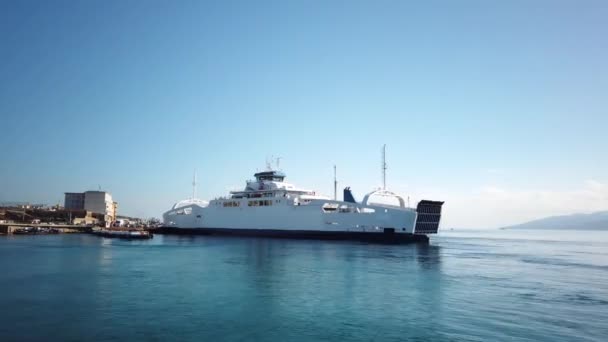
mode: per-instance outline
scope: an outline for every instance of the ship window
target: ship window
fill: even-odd
[[[335,212],[338,208],[337,204],[325,203],[322,207],[323,212],[327,212],[325,213],[331,212]]]
[[[264,206],[272,206],[273,202],[272,200],[258,200],[254,201],[249,201],[248,204],[249,207]],[[239,206],[239,203],[235,203],[238,204],[235,206]]]
[[[349,206],[343,205],[339,207],[339,212],[342,213],[348,213],[355,212],[355,208],[351,206]]]

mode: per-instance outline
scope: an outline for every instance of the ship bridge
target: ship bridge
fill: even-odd
[[[288,194],[300,195],[305,194],[310,195],[314,195],[314,191],[296,188],[293,184],[287,183],[284,180],[286,176],[282,171],[270,170],[259,172],[254,174],[255,180],[246,181],[246,188],[242,191],[230,191],[231,197],[234,198],[245,198],[268,197],[285,196]]]
[[[278,171],[270,170],[271,171],[266,171],[255,173],[254,176],[258,182],[263,181],[272,181],[283,182],[286,176],[282,171]]]

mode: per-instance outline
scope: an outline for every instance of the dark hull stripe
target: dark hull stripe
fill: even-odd
[[[387,243],[429,242],[429,238],[425,235],[401,233],[387,233],[353,232],[320,231],[300,230],[285,230],[263,229],[236,229],[214,228],[176,228],[164,227],[149,230],[156,234],[202,235],[244,236],[251,237],[263,237],[280,238],[303,239],[334,240],[354,240]]]

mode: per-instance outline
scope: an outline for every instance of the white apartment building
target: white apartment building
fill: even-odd
[[[116,203],[114,202],[110,193],[103,191],[87,191],[83,193],[65,193],[65,203],[64,207],[67,209],[78,210],[84,210],[98,214],[103,214],[105,217],[105,221],[110,222],[115,220],[116,214]]]

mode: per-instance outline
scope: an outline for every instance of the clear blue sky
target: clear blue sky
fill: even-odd
[[[192,170],[198,168],[200,197],[207,199],[242,185],[270,155],[283,156],[282,167],[294,184],[332,193],[332,164],[338,164],[340,186],[351,185],[358,197],[380,183],[380,150],[383,143],[388,145],[388,187],[416,200],[426,197],[447,201],[444,225],[463,227],[492,227],[550,214],[608,209],[608,2],[604,1],[243,1],[3,1],[0,9],[0,201],[62,203],[63,192],[95,189],[99,186],[113,194],[123,215],[158,216],[174,202],[189,195]]]

